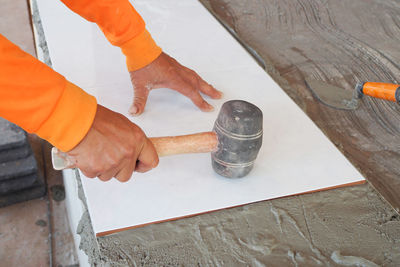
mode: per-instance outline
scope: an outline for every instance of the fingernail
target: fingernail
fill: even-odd
[[[132,105],[129,110],[129,113],[132,115],[137,115],[138,111],[138,109],[136,105]]]
[[[210,112],[214,110],[214,107],[212,105],[208,104],[206,111],[209,111]]]

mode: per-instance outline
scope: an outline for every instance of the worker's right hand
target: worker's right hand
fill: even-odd
[[[79,168],[85,176],[90,178],[99,177],[100,180],[105,181],[109,180],[113,177],[122,182],[128,181],[134,171],[141,172],[145,172],[157,166],[158,164],[158,156],[153,145],[140,128],[125,117],[98,104],[96,115],[93,123],[89,131],[83,140],[74,148],[67,153],[68,157],[74,161],[75,166]]]

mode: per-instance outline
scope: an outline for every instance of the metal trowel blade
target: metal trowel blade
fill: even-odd
[[[335,86],[329,84],[325,82],[316,80],[309,78],[305,79],[306,84],[312,93],[319,101],[325,105],[336,109],[345,110],[353,110],[357,108],[359,100],[358,100],[356,90],[348,90]]]

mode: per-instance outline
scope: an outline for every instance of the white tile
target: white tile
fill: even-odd
[[[209,100],[218,110],[225,100],[242,99],[256,104],[264,113],[264,142],[253,171],[244,179],[229,179],[221,177],[214,173],[211,167],[209,154],[183,155],[162,158],[158,168],[144,174],[135,174],[129,182],[122,184],[115,180],[105,183],[95,179],[83,179],[83,184],[94,229],[96,233],[159,221],[305,192],[364,180],[360,174],[313,123],[212,16],[195,0],[136,0],[134,5],[145,19],[153,36],[164,49],[183,63],[199,72],[206,80],[226,94],[222,101]],[[98,29],[67,10],[59,1],[39,0],[39,6],[54,68],[96,96],[100,103],[127,116],[133,95],[123,56],[118,49],[109,45]],[[188,99],[170,90],[161,89],[151,92],[146,111],[141,117],[129,118],[142,127],[149,136],[176,135],[211,130],[218,112],[206,113],[198,111]]]

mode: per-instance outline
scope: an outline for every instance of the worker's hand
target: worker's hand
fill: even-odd
[[[83,140],[73,149],[67,153],[67,154],[84,175],[91,178],[97,177],[101,180],[106,181],[114,177],[123,182],[128,181],[134,171],[145,172],[157,166],[158,164],[158,156],[153,145],[140,128],[122,115],[114,112],[98,104],[98,106],[95,118],[91,128]]]
[[[181,65],[176,60],[164,53],[162,53],[158,58],[144,68],[130,72],[130,75],[134,90],[134,100],[129,110],[130,115],[139,115],[143,113],[150,90],[161,88],[169,88],[177,91],[191,99],[192,102],[203,111],[212,111],[214,108],[203,99],[200,93],[210,96],[211,98],[218,99],[222,97],[222,93],[217,90],[205,81],[197,74],[192,70]]]

